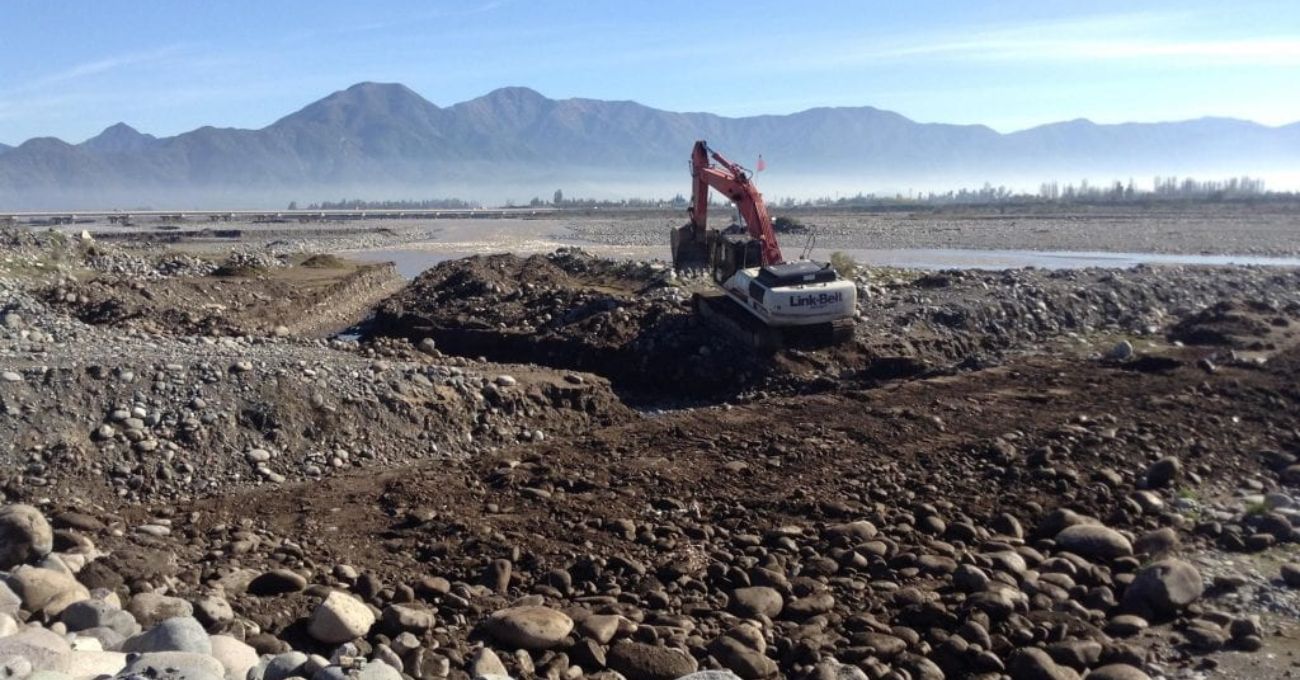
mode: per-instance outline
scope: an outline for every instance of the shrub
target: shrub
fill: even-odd
[[[773,221],[773,227],[775,231],[782,233],[789,233],[802,232],[807,230],[806,226],[796,218],[785,216],[778,216]]]
[[[858,270],[859,266],[852,256],[842,251],[836,251],[830,254],[830,266],[838,272],[842,278],[850,278],[854,276]]]

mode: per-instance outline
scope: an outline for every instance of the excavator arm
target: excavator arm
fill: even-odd
[[[761,194],[751,180],[748,171],[709,148],[706,142],[701,140],[694,144],[691,161],[693,188],[691,204],[688,210],[690,221],[682,231],[688,233],[675,237],[674,255],[677,260],[677,241],[704,244],[706,237],[710,188],[716,190],[734,203],[739,210],[749,236],[760,243],[762,265],[782,264],[784,260],[771,221]]]

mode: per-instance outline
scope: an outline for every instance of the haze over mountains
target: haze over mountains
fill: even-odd
[[[438,107],[401,84],[362,83],[334,93],[259,130],[205,127],[172,137],[157,138],[120,123],[77,145],[54,138],[34,138],[12,148],[0,144],[0,208],[13,210],[126,207],[193,208],[281,207],[291,200],[303,202],[341,198],[393,199],[453,196],[492,203],[549,195],[558,186],[571,196],[664,197],[689,190],[686,163],[692,142],[701,137],[742,164],[751,165],[761,152],[770,166],[761,183],[768,197],[945,189],[989,182],[1031,187],[1045,180],[1078,181],[1178,174],[1209,178],[1244,174],[1295,183],[1300,149],[1300,123],[1275,128],[1235,119],[1209,118],[1169,123],[1101,125],[1078,119],[1002,135],[986,126],[917,123],[895,113],[869,107],[813,109],[793,114],[727,118],[711,114],[666,112],[632,102],[583,99],[551,100],[528,88],[509,87],[448,107]]]

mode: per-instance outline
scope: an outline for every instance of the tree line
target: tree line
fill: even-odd
[[[1116,203],[1161,200],[1213,202],[1243,200],[1283,200],[1300,199],[1300,194],[1267,190],[1264,180],[1247,176],[1217,180],[1156,176],[1149,187],[1138,187],[1133,179],[1096,185],[1085,179],[1077,183],[1042,182],[1036,192],[1010,189],[1004,185],[995,186],[987,182],[977,188],[964,188],[942,192],[880,194],[860,192],[855,195],[798,199],[789,197],[774,200],[770,203],[785,209],[807,207],[880,207],[914,205],[940,206],[949,205],[983,205],[1009,203]],[[684,209],[690,201],[680,192],[671,198],[643,198],[601,199],[564,196],[563,190],[557,189],[549,202],[538,195],[523,205],[507,200],[504,207],[579,209]],[[309,204],[307,210],[373,210],[475,209],[484,207],[481,203],[455,198],[421,200],[372,200],[348,199]],[[727,202],[712,194],[709,202],[716,206]],[[289,210],[298,210],[298,203],[289,204]]]
[[[1267,191],[1264,180],[1245,176],[1223,180],[1200,180],[1185,178],[1156,176],[1150,188],[1139,188],[1133,179],[1123,182],[1117,180],[1107,184],[1093,184],[1085,179],[1076,184],[1053,181],[1041,183],[1037,192],[1019,191],[985,182],[980,188],[965,188],[943,192],[927,192],[914,195],[861,193],[846,197],[825,197],[810,199],[779,199],[776,204],[784,208],[809,207],[854,207],[916,204],[925,205],[983,205],[1005,203],[1068,203],[1072,202],[1105,203],[1139,202],[1153,200],[1182,200],[1211,202],[1237,200],[1298,198],[1295,192]]]
[[[380,200],[342,199],[338,201],[325,201],[309,204],[304,210],[418,210],[447,209],[451,210],[474,209],[483,207],[480,203],[454,198],[440,198],[421,200]],[[300,210],[295,200],[288,205],[288,210]]]

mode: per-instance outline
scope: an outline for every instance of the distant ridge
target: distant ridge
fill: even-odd
[[[428,197],[440,183],[474,186],[521,177],[544,188],[564,177],[601,177],[603,169],[631,176],[680,174],[692,141],[702,137],[744,163],[761,153],[782,171],[923,180],[958,175],[995,180],[1008,176],[1077,178],[1092,173],[1123,177],[1211,168],[1234,173],[1254,173],[1277,167],[1293,168],[1300,155],[1300,123],[1275,128],[1237,119],[1205,118],[1180,122],[1101,125],[1080,118],[1002,135],[986,126],[918,123],[896,113],[869,107],[816,108],[792,114],[729,118],[706,113],[670,113],[633,102],[584,99],[553,100],[525,87],[508,87],[447,107],[438,107],[403,85],[364,82],[334,93],[259,130],[204,127],[171,137],[157,138],[119,122],[79,145],[48,137],[31,139],[14,148],[0,146],[0,208],[52,203],[73,204],[131,195],[134,203],[183,194],[190,203],[218,203],[247,192],[270,198],[310,189],[334,196],[356,196],[362,187],[399,187]]]
[[[154,136],[141,133],[124,123],[118,123],[107,128],[98,135],[80,144],[81,148],[97,154],[136,153],[144,151],[156,145],[158,141]]]

